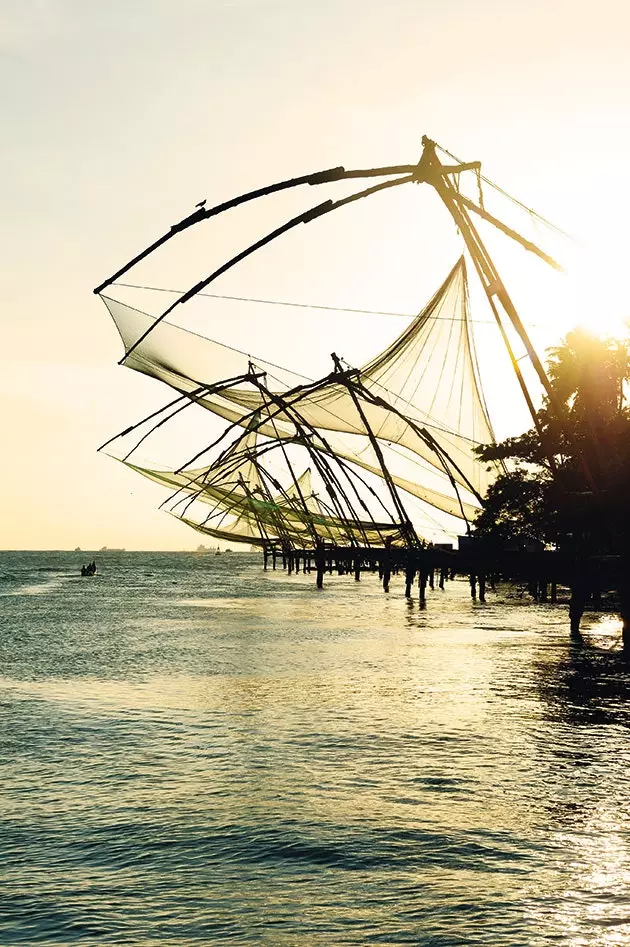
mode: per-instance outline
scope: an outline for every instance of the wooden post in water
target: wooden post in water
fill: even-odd
[[[319,590],[323,588],[323,580],[326,562],[325,559],[325,552],[323,542],[319,538],[316,543],[315,554],[315,561],[317,573],[316,586]]]
[[[584,587],[581,582],[574,581],[572,585],[569,609],[570,627],[570,633],[572,638],[581,640],[580,625],[585,606],[586,596]]]
[[[422,607],[426,604],[426,594],[427,574],[426,565],[421,564],[418,577],[419,593],[419,602]]]
[[[486,577],[484,573],[480,573],[478,577],[479,596],[479,600],[482,604],[486,602],[485,594],[486,586]]]
[[[571,586],[571,595],[569,607],[570,631],[571,638],[581,641],[580,624],[585,607],[587,595],[587,587],[588,583],[586,566],[582,550],[578,547],[575,556]]]
[[[412,586],[415,578],[416,566],[412,550],[407,550],[406,557],[405,580],[405,597],[410,599]]]
[[[617,580],[619,603],[620,614],[622,621],[622,645],[625,653],[630,656],[630,555],[626,552],[620,558],[618,566],[618,573]]]
[[[383,568],[383,579],[382,577],[384,591],[388,593],[391,574],[391,538],[387,537],[384,542],[383,563],[382,570]]]

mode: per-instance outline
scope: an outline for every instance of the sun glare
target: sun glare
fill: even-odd
[[[592,216],[586,222],[584,243],[572,245],[565,256],[565,272],[564,276],[566,305],[564,310],[567,321],[566,330],[578,325],[600,337],[626,338],[629,334],[630,320],[630,305],[622,290],[625,284],[622,277],[626,266],[624,251],[626,243],[621,221],[611,213],[604,216]]]
[[[568,314],[572,317],[567,329],[577,325],[600,337],[624,338],[628,336],[630,321],[630,312],[620,293],[619,269],[610,265],[610,256],[600,253],[591,255],[587,266],[581,261],[567,271],[567,296],[569,304]]]

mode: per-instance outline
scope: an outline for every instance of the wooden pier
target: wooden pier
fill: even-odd
[[[620,612],[624,648],[630,650],[630,593],[626,591],[625,576],[630,575],[630,564],[620,556],[593,556],[580,558],[571,553],[559,551],[535,551],[498,549],[480,542],[471,542],[468,548],[458,550],[429,544],[421,548],[381,547],[345,547],[321,544],[315,549],[284,549],[272,543],[263,548],[264,570],[282,568],[288,573],[314,573],[317,588],[323,588],[326,574],[351,575],[359,582],[363,573],[377,574],[385,592],[390,592],[391,576],[404,576],[406,598],[416,595],[420,603],[425,604],[427,589],[444,589],[447,582],[458,576],[468,576],[471,599],[485,603],[488,588],[494,589],[500,583],[519,584],[535,602],[554,604],[568,602],[570,634],[574,639],[580,639],[580,623],[585,610]]]

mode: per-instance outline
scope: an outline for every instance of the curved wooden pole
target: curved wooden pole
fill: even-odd
[[[282,235],[301,224],[308,223],[346,205],[386,189],[408,183],[414,180],[414,175],[407,175],[401,178],[385,181],[336,201],[329,200],[306,211],[290,220],[233,257],[176,299],[140,336],[131,346],[118,364],[123,364],[142,341],[179,305],[188,301],[216,279],[244,259]]]
[[[97,295],[144,259],[179,233],[204,220],[214,217],[243,204],[274,193],[304,185],[314,186],[349,179],[412,173],[416,165],[394,165],[380,168],[347,170],[341,167],[322,170],[261,187],[230,199],[212,207],[207,208],[201,205],[193,212],[174,225],[165,233],[100,284],[92,291]]]

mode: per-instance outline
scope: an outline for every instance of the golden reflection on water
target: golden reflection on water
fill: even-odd
[[[607,621],[592,622],[589,631],[598,647],[576,651],[568,640],[563,613],[522,603],[471,604],[466,583],[456,582],[430,596],[426,610],[403,601],[398,584],[387,598],[371,576],[357,586],[349,579],[328,579],[324,595],[316,595],[309,575],[290,584],[282,574],[249,579],[248,597],[171,593],[162,612],[154,606],[112,625],[104,641],[111,667],[59,663],[56,674],[0,679],[4,700],[30,709],[56,741],[55,759],[46,756],[47,737],[40,752],[21,761],[21,791],[11,802],[13,814],[27,820],[42,812],[57,818],[101,823],[148,813],[167,828],[175,817],[190,825],[246,826],[252,834],[290,830],[301,838],[323,838],[349,852],[372,851],[389,866],[391,890],[400,871],[406,887],[431,892],[433,908],[458,896],[475,905],[494,901],[536,938],[540,929],[574,944],[620,945],[628,935],[622,898],[630,880],[627,718],[622,703],[627,687],[622,668],[601,664],[613,660],[614,627]],[[271,910],[278,910],[277,891],[266,888]]]

